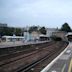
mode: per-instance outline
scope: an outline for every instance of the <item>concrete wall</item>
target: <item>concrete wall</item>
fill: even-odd
[[[67,37],[64,35],[68,34],[65,32],[60,31],[56,32],[53,32],[52,35],[54,35],[58,37],[60,37],[65,41],[67,41]]]
[[[47,31],[46,35],[49,37],[53,35],[52,34],[53,32],[57,32],[59,30],[55,28],[47,28],[46,31]]]

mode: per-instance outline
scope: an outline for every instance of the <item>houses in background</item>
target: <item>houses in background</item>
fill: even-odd
[[[19,40],[24,41],[22,40],[26,41],[30,41],[43,40],[51,40],[51,36],[55,36],[60,37],[64,40],[66,40],[66,36],[65,38],[66,32],[60,31],[59,32],[58,28],[46,28],[46,34],[41,34],[39,31],[40,27],[38,27],[38,30],[34,31],[33,30],[30,34],[29,29],[29,27],[25,27],[27,28],[21,28],[22,33],[21,31],[22,34],[23,32],[23,36],[4,36],[2,37],[7,39],[7,41],[13,41],[14,40],[21,41]],[[7,27],[7,24],[0,24],[0,27]]]
[[[0,23],[0,28],[5,27],[7,27],[7,25],[8,24]]]
[[[34,31],[30,33],[27,31],[25,32],[24,33],[25,41],[28,41],[39,40],[39,36],[41,34],[37,31]]]
[[[52,36],[53,32],[57,32],[60,31],[56,28],[47,28],[46,30],[46,34],[48,37]]]
[[[15,38],[16,40],[24,40],[24,41],[35,41],[35,40],[51,40],[51,36],[57,36],[57,37],[61,37],[63,40],[66,40],[66,35],[67,33],[62,31],[59,31],[59,29],[58,28],[45,28],[45,27],[43,28],[39,26],[32,26],[32,27],[29,27],[29,26],[23,28],[12,28],[7,26],[7,24],[2,24],[2,23],[0,23],[0,38],[3,36],[3,39],[5,37],[11,40],[10,41],[12,41],[12,39],[9,38]],[[14,34],[18,36],[12,36]],[[44,28],[45,28],[46,31],[44,31]],[[44,32],[46,32],[45,34]],[[6,35],[8,35],[8,37]],[[2,40],[0,39],[0,41]],[[22,38],[22,39],[19,39]],[[17,37],[17,39],[16,38]],[[19,37],[21,37],[19,38]],[[42,29],[41,28],[42,28]],[[41,29],[41,30],[40,29]],[[42,33],[43,33],[43,34]],[[4,36],[5,35],[5,36]],[[13,39],[14,40],[14,39]],[[8,41],[8,40],[7,41]]]
[[[0,39],[3,34],[3,29],[4,29],[9,26],[6,25],[8,24],[0,23]]]
[[[62,40],[67,41],[67,37],[66,36],[67,32],[61,31],[57,28],[47,28],[47,35],[49,38],[49,40],[51,36],[53,36],[60,37]]]
[[[67,40],[66,34],[68,34],[66,32],[62,31],[60,31],[56,28],[46,28],[46,35],[44,35],[37,31],[34,31],[30,33],[28,32],[24,32],[24,33],[25,40],[51,40],[51,36],[54,36],[62,38],[62,40],[65,40],[63,41]],[[43,37],[44,37],[44,38],[43,39]]]
[[[50,40],[51,35],[52,37],[53,32],[58,32],[58,29],[54,28],[47,28],[46,31],[46,35],[42,34],[38,31],[32,31],[30,34],[28,31],[24,32],[25,41],[26,40]],[[43,37],[44,37],[44,38],[43,39]]]

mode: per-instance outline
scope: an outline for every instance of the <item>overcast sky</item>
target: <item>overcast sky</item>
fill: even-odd
[[[69,24],[72,28],[72,0],[0,0],[0,23],[7,23],[9,27],[10,26],[14,26],[18,27],[16,26],[21,27],[35,25],[46,26],[44,27],[49,27],[53,28],[54,26],[54,28],[58,27],[60,28],[62,24],[66,22],[69,23]]]

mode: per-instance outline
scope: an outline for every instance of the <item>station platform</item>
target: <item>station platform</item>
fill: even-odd
[[[72,72],[72,42],[70,42],[66,49],[58,56],[49,64],[40,72]]]
[[[0,44],[0,48],[6,48],[11,47],[20,46],[32,44],[37,44],[42,43],[49,42],[51,41],[36,41],[26,42],[20,41],[16,41],[14,42],[1,42]]]

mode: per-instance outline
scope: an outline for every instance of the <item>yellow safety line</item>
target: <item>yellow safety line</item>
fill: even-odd
[[[68,72],[71,72],[72,66],[72,58],[69,65],[69,67]]]

